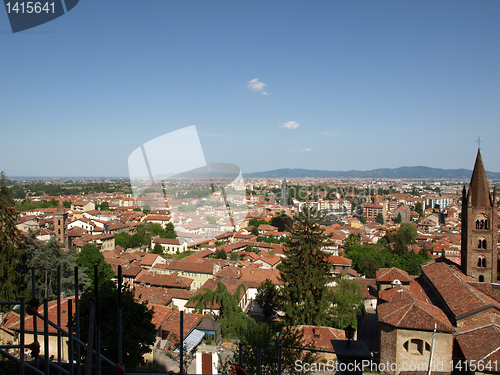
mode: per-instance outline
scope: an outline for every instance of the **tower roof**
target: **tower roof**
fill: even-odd
[[[64,213],[65,211],[63,203],[63,201],[61,198],[58,202],[58,205],[56,211],[58,213]]]
[[[479,149],[478,151],[472,176],[469,189],[469,197],[471,205],[475,207],[491,207],[490,192],[488,183],[480,151]]]

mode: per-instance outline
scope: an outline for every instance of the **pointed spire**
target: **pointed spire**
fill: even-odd
[[[61,198],[58,202],[58,205],[56,211],[58,213],[64,213],[65,208],[64,210],[63,200]]]
[[[488,183],[481,155],[479,148],[476,159],[476,160],[470,184],[469,191],[471,205],[474,207],[491,207],[490,192]]]

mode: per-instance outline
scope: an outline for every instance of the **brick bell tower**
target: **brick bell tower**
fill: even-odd
[[[62,199],[59,199],[58,206],[54,215],[54,230],[56,239],[64,248],[68,248],[67,222],[68,218],[68,213],[65,211]]]
[[[498,237],[497,233],[498,219],[497,215],[498,209],[496,187],[491,195],[481,155],[479,148],[478,151],[470,184],[468,191],[463,186],[462,201],[462,213],[461,218],[462,222],[461,241],[461,263],[462,271],[467,275],[481,282],[491,283],[497,281],[498,253]]]

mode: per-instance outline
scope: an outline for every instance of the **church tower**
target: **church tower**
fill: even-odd
[[[281,198],[280,205],[285,207],[290,206],[290,203],[288,189],[287,183],[285,178],[282,183],[281,192]]]
[[[496,188],[491,195],[481,155],[479,148],[468,192],[464,185],[462,196],[462,214],[461,219],[462,223],[461,242],[461,266],[464,273],[469,276],[481,282],[493,283],[497,281],[498,253],[497,240],[497,229],[498,219],[497,215],[498,207],[497,203]]]
[[[67,223],[68,218],[68,214],[65,210],[62,199],[60,199],[54,216],[54,230],[57,242],[58,242],[65,248],[69,247],[68,246]]]

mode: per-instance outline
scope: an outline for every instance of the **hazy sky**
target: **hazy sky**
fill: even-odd
[[[500,25],[500,1],[355,1],[295,1],[83,0],[70,13],[42,26],[12,34],[5,10],[0,8],[0,168],[9,176],[29,175],[48,176],[127,176],[129,155],[141,145],[168,132],[196,124],[206,161],[235,163],[245,172],[285,168],[341,170],[424,165],[443,168],[472,168],[477,149],[475,141],[480,135],[483,159],[487,170],[500,171]],[[183,158],[165,148],[165,158]]]

